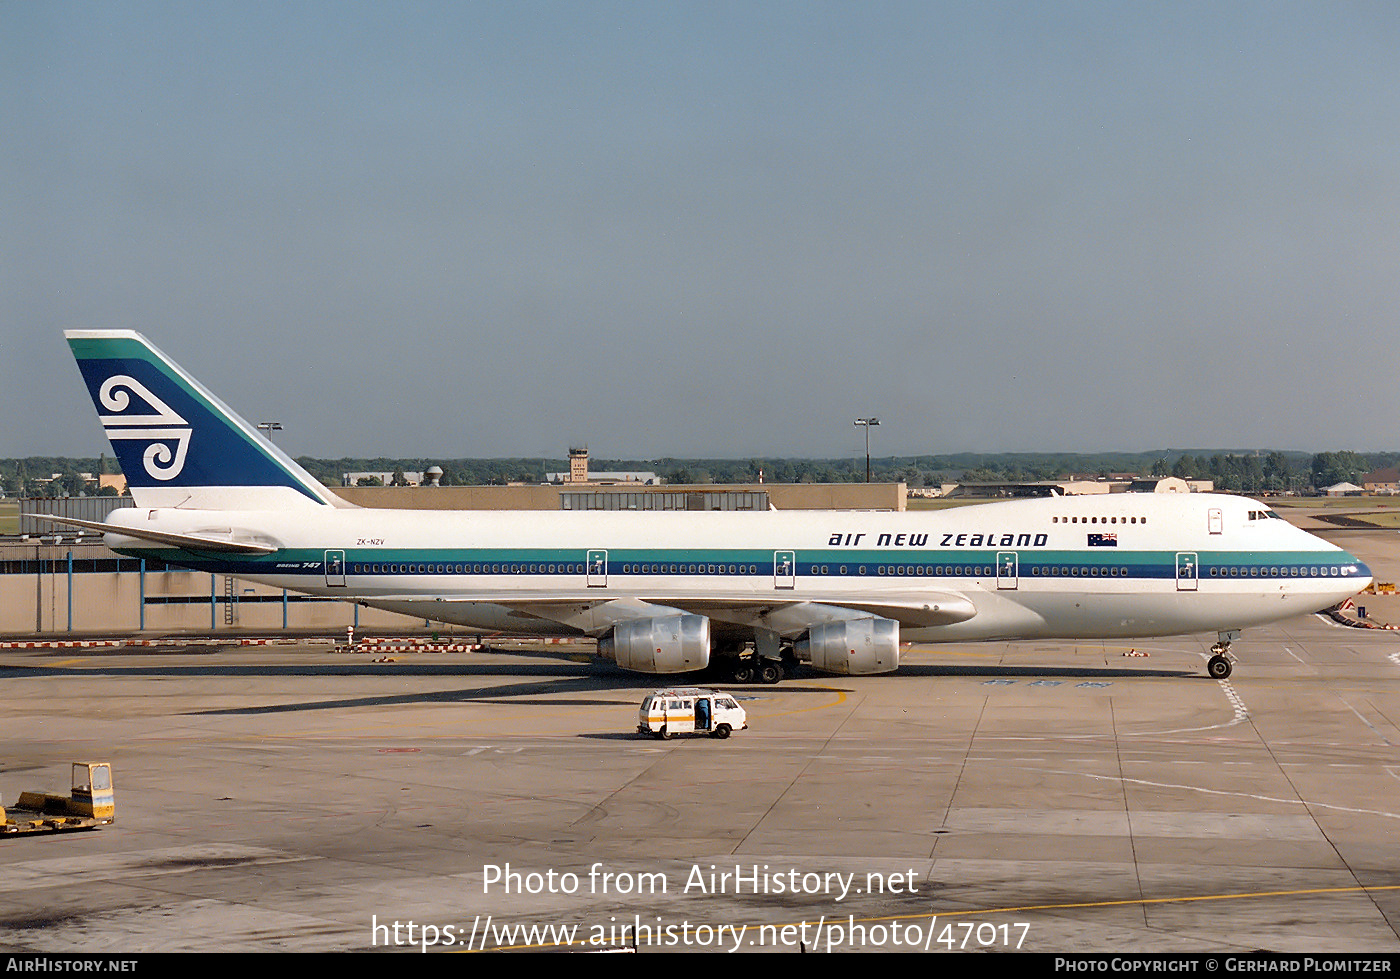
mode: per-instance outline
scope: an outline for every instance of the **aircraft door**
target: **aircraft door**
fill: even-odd
[[[340,587],[346,586],[344,550],[325,550],[324,558],[325,582],[327,586]]]
[[[1222,510],[1218,508],[1212,508],[1208,510],[1208,532],[1213,535],[1220,535],[1223,531],[1223,521]]]
[[[587,577],[587,587],[607,587],[607,551],[602,549],[587,551],[586,573]]]
[[[1198,591],[1198,583],[1197,554],[1193,552],[1178,552],[1176,556],[1176,585],[1178,591]]]
[[[997,559],[997,584],[998,590],[1016,590],[1018,586],[1018,552],[998,552]]]
[[[796,566],[795,561],[795,551],[774,551],[774,584],[776,589],[793,589],[795,585]]]

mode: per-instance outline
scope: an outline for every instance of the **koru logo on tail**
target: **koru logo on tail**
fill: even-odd
[[[152,478],[165,481],[175,478],[183,468],[192,433],[192,426],[137,380],[127,375],[115,375],[103,382],[99,392],[99,401],[102,408],[117,413],[99,415],[109,440],[142,440],[150,442],[143,454],[144,469]],[[132,412],[132,394],[146,403],[147,411],[142,412],[139,405]]]

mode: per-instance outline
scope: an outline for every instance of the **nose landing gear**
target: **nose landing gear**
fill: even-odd
[[[1232,660],[1228,657],[1232,640],[1239,637],[1238,631],[1220,632],[1218,641],[1211,648],[1212,655],[1208,661],[1207,666],[1208,675],[1213,679],[1224,680],[1231,675],[1233,667]]]

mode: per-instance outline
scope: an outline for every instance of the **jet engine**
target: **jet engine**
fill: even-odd
[[[815,626],[795,644],[794,651],[799,660],[807,661],[815,669],[834,674],[855,675],[884,673],[896,670],[899,664],[899,623],[879,616],[833,622]]]
[[[678,614],[671,616],[629,620],[618,623],[609,634],[599,640],[598,649],[600,655],[613,660],[623,669],[652,674],[685,672],[703,669],[708,665],[710,652],[710,623],[708,617],[691,614]]]

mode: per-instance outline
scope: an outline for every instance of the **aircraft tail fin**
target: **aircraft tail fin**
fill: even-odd
[[[314,506],[348,506],[138,332],[126,330],[84,330],[65,333],[107,436],[127,478],[129,488],[138,508],[179,507],[202,509],[278,509]]]

